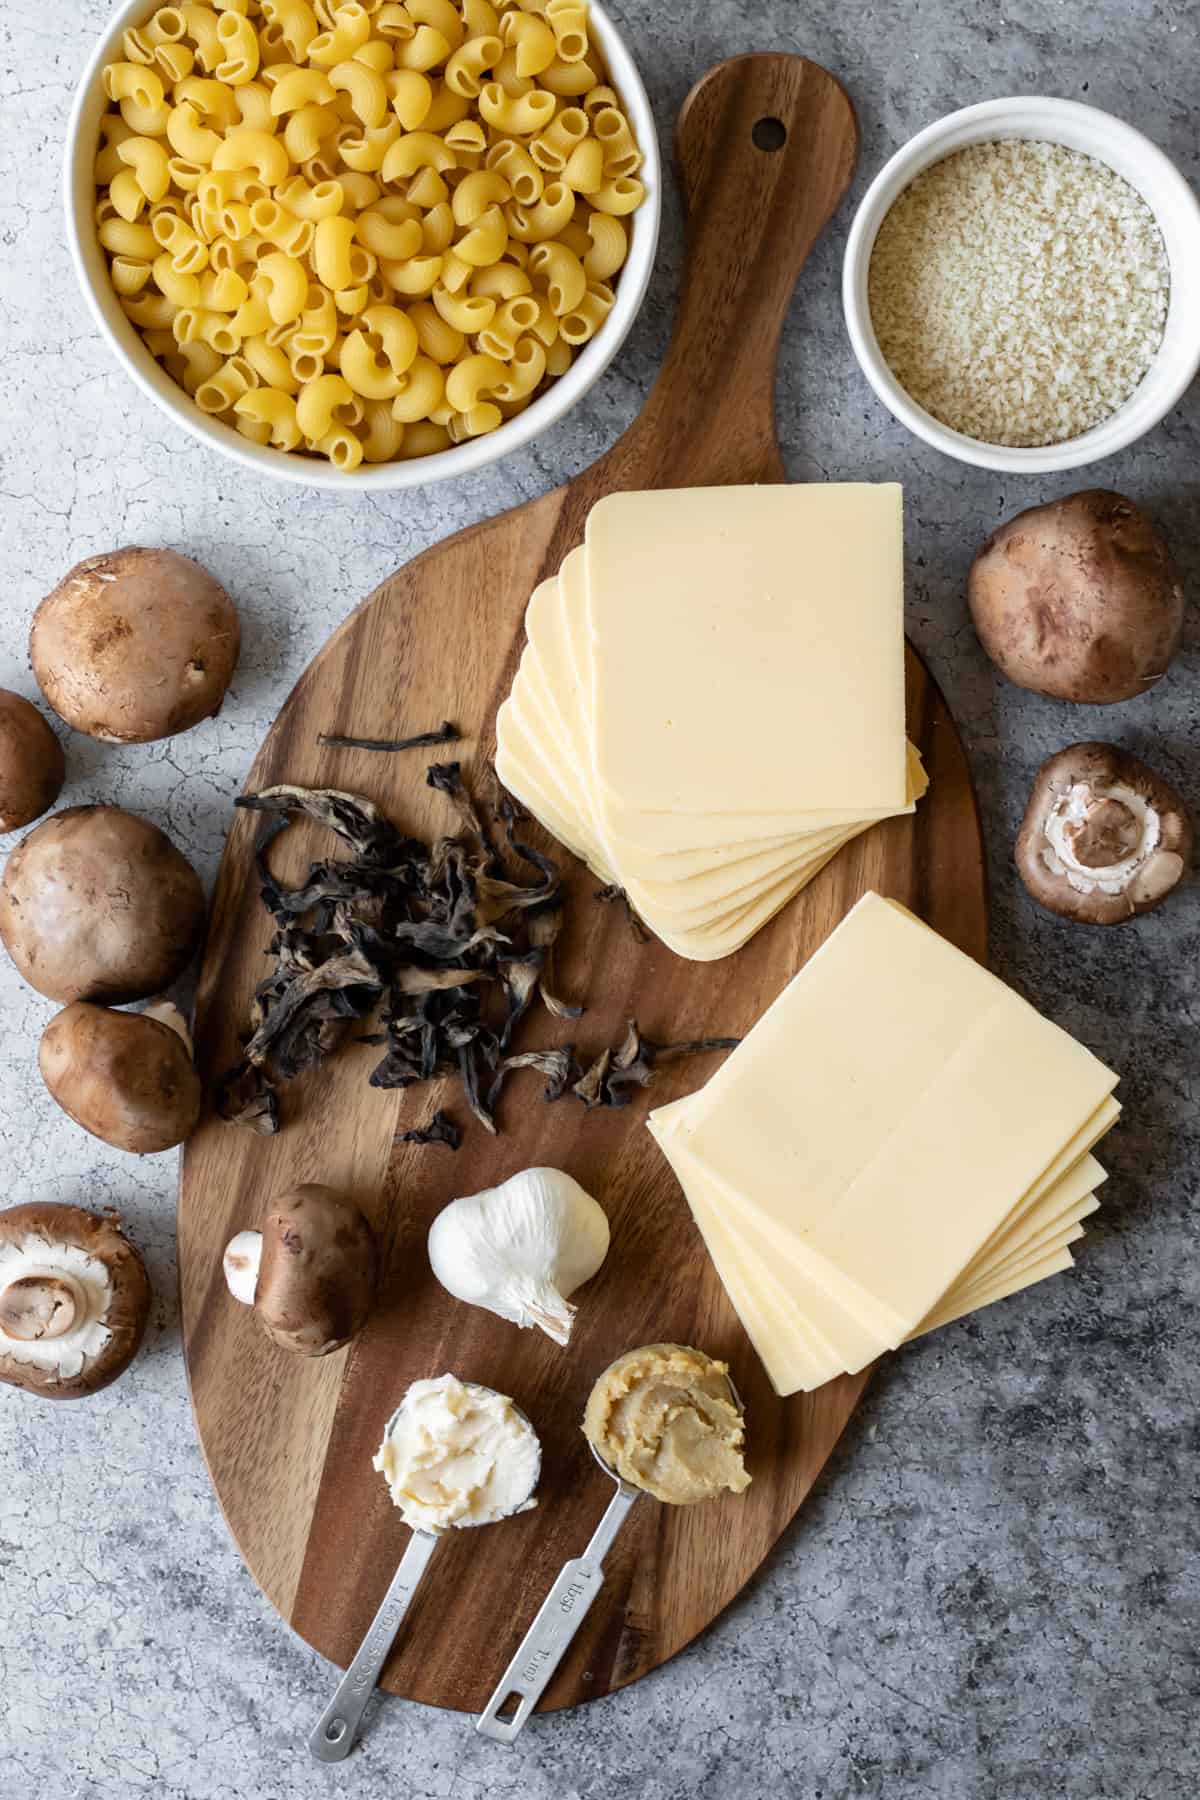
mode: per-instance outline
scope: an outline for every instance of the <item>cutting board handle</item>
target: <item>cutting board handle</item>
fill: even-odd
[[[749,54],[719,63],[697,82],[681,108],[676,147],[687,217],[687,266],[678,319],[663,368],[640,416],[612,453],[615,460],[636,457],[643,486],[648,463],[670,469],[670,486],[783,478],[774,420],[775,363],[783,320],[801,268],[849,186],[857,159],[859,134],[853,106],[843,87],[818,64],[791,54]]]

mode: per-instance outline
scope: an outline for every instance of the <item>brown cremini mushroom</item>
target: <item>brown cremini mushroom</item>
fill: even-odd
[[[9,690],[0,688],[0,833],[21,829],[49,809],[60,793],[65,777],[65,762],[61,745],[46,720],[28,700]]]
[[[183,1142],[195,1127],[201,1106],[201,1085],[192,1060],[186,1032],[151,1015],[117,1011],[81,1001],[72,1003],[49,1022],[39,1044],[39,1067],[48,1090],[62,1109],[86,1131],[120,1149],[138,1154],[162,1152]]]
[[[203,891],[195,871],[162,831],[146,820],[113,806],[67,808],[36,827],[9,856],[0,885],[0,938],[23,977],[42,994],[64,1003],[80,999],[119,1004],[162,993],[183,972],[198,946],[205,915]]]
[[[241,650],[238,615],[226,591],[207,571],[189,558],[171,550],[129,547],[79,562],[37,609],[31,630],[30,650],[35,676],[49,704],[74,729],[110,742],[147,742],[184,732],[219,711]]]
[[[112,1220],[69,1205],[35,1201],[0,1212],[0,1381],[51,1399],[74,1399],[96,1392],[118,1378],[132,1360],[142,1340],[149,1312],[150,1288],[141,1256]]]
[[[1015,850],[1017,868],[1031,896],[1050,911],[1081,922],[1105,925],[1120,923],[1160,904],[1180,881],[1190,859],[1194,832],[1183,801],[1174,788],[1135,756],[1101,742],[1073,745],[1047,760],[1038,772]]]
[[[303,1184],[274,1199],[261,1232],[243,1230],[227,1246],[223,1262],[227,1283],[235,1299],[252,1306],[267,1335],[281,1348],[305,1356],[322,1356],[344,1346],[364,1326],[373,1305],[378,1269],[378,1248],[372,1228],[357,1205],[322,1184]]]
[[[1120,494],[1096,488],[1018,514],[994,533],[973,562],[968,585],[969,606],[981,644],[996,666],[1017,685],[1056,698],[1087,704],[1113,704],[1142,694],[1163,677],[1178,646],[1183,623],[1183,595],[1164,542],[1140,508]]]

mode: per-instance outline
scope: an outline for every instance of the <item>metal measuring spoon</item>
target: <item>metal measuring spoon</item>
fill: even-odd
[[[592,1456],[617,1489],[582,1556],[566,1562],[475,1726],[478,1732],[500,1743],[512,1744],[529,1719],[604,1583],[603,1562],[633,1505],[645,1491],[628,1483],[617,1473],[589,1440]],[[730,1393],[740,1413],[745,1411],[732,1377],[727,1377]],[[502,1710],[512,1700],[518,1701],[513,1711],[502,1715]]]
[[[315,1759],[328,1763],[340,1761],[350,1754],[379,1676],[434,1551],[445,1534],[414,1528],[408,1545],[381,1604],[360,1647],[307,1743]],[[540,1441],[533,1432],[539,1455],[529,1487],[504,1517],[512,1517],[536,1491],[541,1469]],[[465,1529],[501,1521],[467,1521],[450,1529]],[[478,1383],[463,1383],[472,1393],[495,1393]],[[387,1424],[385,1440],[404,1405],[404,1399]],[[510,1402],[532,1433],[533,1428],[523,1411]]]

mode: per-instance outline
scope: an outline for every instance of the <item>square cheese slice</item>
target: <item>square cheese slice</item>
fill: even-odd
[[[586,556],[593,763],[601,812],[615,821],[671,812],[761,814],[844,808],[854,814],[905,806],[902,490],[895,484],[799,485],[616,493],[599,500],[586,521]]]
[[[956,1288],[968,1284],[989,1272],[1014,1251],[1027,1247],[1071,1218],[1086,1216],[1074,1210],[1082,1204],[1089,1213],[1099,1203],[1093,1199],[1097,1190],[1107,1179],[1107,1173],[1094,1157],[1084,1154],[1069,1170],[1054,1178],[1032,1204],[1022,1203],[957,1277]]]
[[[563,710],[587,768],[586,784],[592,797],[597,833],[604,836],[612,861],[620,861],[628,876],[674,878],[667,859],[698,848],[715,858],[736,852],[736,846],[790,833],[803,833],[823,827],[840,826],[914,809],[911,792],[902,807],[890,804],[870,809],[830,805],[770,813],[744,803],[732,811],[675,812],[641,815],[641,829],[623,830],[599,808],[594,772],[593,682],[585,550],[581,548],[568,554],[559,572],[560,605],[556,619],[540,608],[527,618],[527,631],[543,657],[549,678],[563,698]]]
[[[767,838],[735,839],[727,846],[676,851],[656,860],[655,881],[644,886],[665,892],[700,879],[745,888],[783,868],[802,854],[838,840],[848,827],[842,823],[834,826],[806,828]],[[553,764],[555,784],[570,794],[571,808],[583,817],[593,838],[600,836],[589,783],[579,777],[569,745],[572,737],[563,731],[557,698],[550,690],[533,640],[527,646],[510,694],[511,719],[524,735],[524,742],[512,745],[525,760],[533,744],[538,768]],[[924,779],[917,757],[917,779]]]
[[[988,1274],[968,1284],[956,1283],[948,1298],[955,1301],[972,1298],[996,1284],[1035,1265],[1048,1255],[1075,1242],[1084,1236],[1083,1220],[1097,1210],[1099,1204],[1093,1195],[1071,1210],[1076,1215],[1054,1229],[1038,1235],[1036,1240],[998,1261]]]
[[[776,1392],[784,1396],[800,1390],[811,1391],[845,1372],[843,1360],[834,1352],[812,1346],[804,1321],[789,1296],[770,1281],[764,1283],[759,1273],[747,1265],[742,1248],[706,1210],[701,1196],[685,1188],[692,1214],[721,1282]]]
[[[1102,1104],[1085,1128],[1053,1163],[959,1275],[953,1292],[991,1275],[1017,1251],[1026,1252],[1035,1242],[1095,1210],[1094,1194],[1107,1178],[1105,1170],[1087,1151],[1109,1129],[1121,1110],[1110,1100]],[[746,1197],[725,1191],[715,1202],[747,1244],[772,1267],[790,1272],[797,1267],[807,1278],[813,1274],[813,1257],[791,1234],[776,1231]],[[673,1166],[679,1167],[678,1128],[687,1115],[688,1099],[661,1108],[647,1123]],[[879,1328],[879,1315],[863,1305],[862,1293],[831,1281],[828,1288],[872,1328]],[[714,1183],[710,1190],[715,1197],[720,1192]]]
[[[821,1384],[848,1370],[848,1349],[841,1337],[843,1320],[822,1289],[815,1289],[813,1306],[800,1307],[792,1282],[781,1279],[776,1270],[762,1264],[728,1224],[719,1203],[714,1203],[710,1178],[690,1165],[685,1154],[664,1145],[695,1221],[724,1286],[778,1392],[784,1393]],[[872,1360],[887,1346],[875,1339],[854,1338],[853,1348],[864,1348],[860,1364]],[[786,1366],[791,1372],[786,1385],[781,1385],[779,1373]]]

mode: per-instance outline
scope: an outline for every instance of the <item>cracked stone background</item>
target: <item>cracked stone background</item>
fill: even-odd
[[[659,1800],[886,1795],[889,1800],[1191,1800],[1200,1785],[1196,1266],[1198,903],[1194,884],[1160,913],[1106,935],[1039,915],[1013,878],[1009,850],[1035,765],[1062,744],[1099,733],[1144,754],[1200,804],[1196,695],[1200,688],[1200,405],[1195,391],[1143,445],[1079,477],[1020,482],[962,468],[917,445],[875,403],[855,370],[840,322],[837,281],[848,207],[806,270],[784,337],[777,403],[792,475],[903,479],[908,495],[910,632],[948,694],[972,754],[990,846],[994,967],[1122,1070],[1126,1119],[1105,1150],[1113,1174],[1075,1274],[927,1339],[883,1369],[809,1505],[745,1595],[695,1647],[632,1691],[534,1725],[511,1753],[476,1740],[466,1719],[388,1700],[359,1751],[339,1772],[311,1766],[301,1737],[327,1699],[332,1671],[283,1627],[243,1570],[209,1488],[189,1419],[175,1302],[173,1155],[138,1160],[105,1151],[56,1111],[35,1071],[35,1040],[53,1008],[0,966],[0,1169],[7,1200],[44,1196],[120,1207],[149,1262],[157,1296],[146,1350],[127,1379],[89,1403],[55,1408],[0,1389],[0,1758],[8,1790],[69,1800],[288,1800],[340,1790],[373,1797]],[[35,696],[25,648],[30,611],[75,559],[125,542],[172,545],[200,558],[236,595],[246,629],[243,659],[221,718],[169,744],[121,751],[71,736],[65,801],[114,800],[157,819],[212,880],[233,795],[282,698],[333,627],[392,568],[453,530],[542,492],[604,449],[636,412],[665,345],[681,267],[678,207],[671,193],[655,282],[633,336],[588,402],[533,447],[457,484],[391,498],[332,499],[253,479],[190,443],[121,377],[90,325],[66,262],[57,191],[69,94],[107,12],[99,0],[11,1],[0,10],[0,560],[0,682]],[[1196,183],[1200,22],[1191,0],[896,0],[866,8],[829,0],[614,0],[650,86],[664,137],[690,82],[721,55],[758,48],[803,49],[841,74],[859,105],[865,137],[856,193],[900,141],[953,106],[1017,90],[1084,97],[1139,124]],[[1118,486],[1145,503],[1174,543],[1192,599],[1185,651],[1160,691],[1101,715],[1024,695],[996,678],[972,637],[962,593],[972,550],[1002,516],[1087,480]]]

